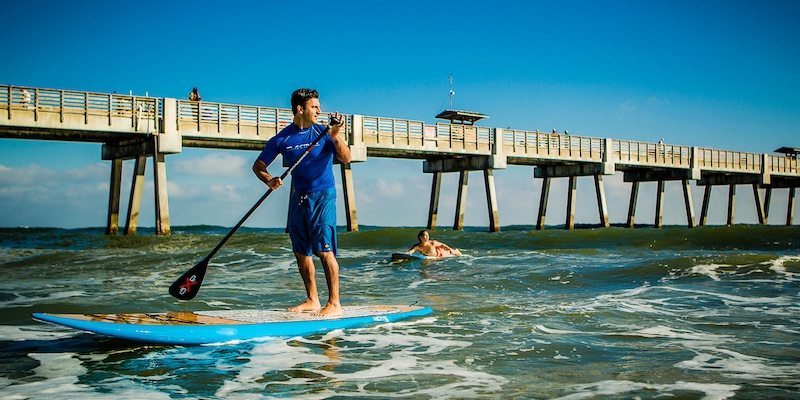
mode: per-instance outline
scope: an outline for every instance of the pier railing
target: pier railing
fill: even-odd
[[[534,131],[503,129],[503,142],[504,152],[507,156],[555,159],[569,159],[583,161],[602,161],[605,150],[605,141],[600,138]]]
[[[293,121],[293,114],[291,109],[271,107],[241,105],[212,102],[178,100],[177,105],[177,123],[178,129],[183,135],[193,137],[220,138],[235,138],[260,141],[268,140]],[[344,133],[347,138],[351,123],[351,118],[347,116]],[[319,118],[320,123],[328,123],[328,114],[322,114]]]
[[[774,175],[786,175],[795,176],[800,175],[800,171],[797,157],[786,156],[782,155],[767,155],[767,163],[770,173]]]
[[[55,124],[62,128],[73,128],[91,130],[104,129],[104,130],[146,133],[157,131],[159,118],[161,114],[161,99],[150,97],[65,90],[39,88],[18,86],[0,85],[0,107],[10,120],[15,116],[22,122],[27,122],[37,127],[51,127]]]
[[[630,165],[663,167],[680,168],[691,168],[692,147],[687,146],[673,145],[669,144],[623,140],[614,140],[612,148],[613,159],[619,163]]]
[[[361,128],[365,145],[378,148],[427,151],[446,153],[490,154],[494,140],[494,132],[492,128],[463,125],[439,123],[432,125],[427,125],[421,121],[393,118],[366,116],[362,116]]]
[[[723,150],[698,147],[696,148],[698,160],[697,164],[701,169],[729,172],[739,172],[762,173],[761,161],[762,155],[758,153],[753,153]]]
[[[383,150],[384,155],[397,150],[396,157],[413,151],[418,158],[433,155],[479,155],[500,154],[532,164],[538,159],[589,162],[609,161],[626,165],[672,168],[695,168],[726,173],[767,173],[792,176],[800,175],[796,157],[626,140],[607,140],[603,138],[556,133],[441,123],[427,124],[421,121],[397,118],[346,115],[345,134],[350,143]],[[164,115],[164,98],[4,85],[0,85],[0,126],[32,127],[42,136],[47,129],[76,132],[83,132],[81,140],[104,141],[116,133],[152,134],[158,131]],[[293,120],[291,109],[200,101],[175,100],[177,110],[166,115],[175,115],[177,128],[183,138],[210,141],[236,141],[249,142],[251,148],[273,136]],[[352,134],[356,130],[362,132],[356,144]],[[321,123],[327,122],[328,113],[320,116]],[[502,138],[495,137],[502,131]]]

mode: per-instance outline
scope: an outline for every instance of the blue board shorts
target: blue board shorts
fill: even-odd
[[[323,191],[305,193],[293,192],[290,198],[288,218],[288,229],[294,252],[309,256],[332,251],[335,256],[337,252],[336,221],[336,191],[334,187]]]

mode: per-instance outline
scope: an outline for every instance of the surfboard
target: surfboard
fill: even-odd
[[[392,305],[377,305],[373,306],[344,307],[342,316],[324,317],[315,316],[310,313],[297,313],[284,310],[222,310],[191,312],[111,314],[62,314],[36,313],[32,315],[35,320],[51,323],[106,336],[150,343],[191,345],[217,343],[266,337],[291,337],[312,335],[338,329],[347,329],[397,321],[430,314],[433,310],[429,307]]]
[[[392,253],[391,258],[392,261],[422,260],[441,260],[446,258],[457,257],[457,255],[447,255],[442,257],[426,256],[419,253],[407,254],[409,253]]]
[[[435,257],[428,257],[418,253],[409,254],[407,253],[392,253],[391,257],[392,261],[413,260],[417,260],[438,259]]]

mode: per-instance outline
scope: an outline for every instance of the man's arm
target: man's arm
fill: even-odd
[[[433,240],[434,244],[444,248],[445,249],[452,252],[454,249],[442,242],[437,241]]]
[[[282,185],[282,180],[278,177],[273,177],[267,170],[267,164],[263,161],[261,159],[257,159],[254,163],[252,168],[255,175],[270,188],[274,190],[278,188]]]

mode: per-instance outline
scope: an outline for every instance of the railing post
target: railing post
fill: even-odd
[[[113,100],[113,95],[109,93],[108,98],[108,126],[112,126],[112,120]]]
[[[178,128],[178,101],[173,98],[163,98],[162,122],[158,128],[159,136],[158,144],[160,148],[156,149],[161,153],[168,154],[180,153],[182,150],[182,138]]]
[[[60,90],[60,122],[63,123],[64,121],[64,110],[65,94],[64,90]]]
[[[34,99],[34,120],[38,122],[39,110],[39,90],[40,89],[36,88],[34,94],[35,98]]]
[[[256,124],[256,135],[259,136],[260,136],[261,115],[261,107],[257,107],[256,110],[256,115],[257,119]]]
[[[353,114],[351,120],[352,129],[348,139],[348,144],[352,146],[364,146],[363,141],[363,115]],[[424,126],[423,128],[423,141],[424,139]]]
[[[89,92],[84,92],[85,101],[84,104],[85,107],[84,112],[85,120],[85,124],[88,125],[89,121],[88,122],[89,112]]]
[[[194,110],[195,106],[197,110],[197,128],[198,134],[201,130],[201,111],[202,105],[201,101],[196,101],[198,102],[190,102],[190,104]]]
[[[613,139],[609,138],[604,138],[603,148],[601,153],[601,157],[603,168],[603,174],[608,175],[613,175],[615,171],[615,166],[617,158],[613,152]]]
[[[768,161],[772,161],[769,155],[764,152],[761,156],[761,184],[767,185],[771,183],[771,177],[772,167],[770,162],[768,165]]]
[[[696,180],[701,179],[701,172],[699,164],[699,159],[700,149],[694,146],[691,147],[690,163],[691,179]]]
[[[12,118],[12,87],[13,86],[9,85],[7,90],[8,94],[7,101],[8,105],[7,112],[7,116],[9,120]]]

